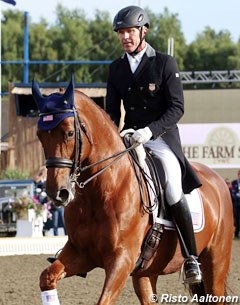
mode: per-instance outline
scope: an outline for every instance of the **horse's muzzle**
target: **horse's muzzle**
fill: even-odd
[[[70,201],[73,200],[74,196],[72,192],[73,191],[70,191],[66,188],[62,188],[61,190],[57,191],[56,196],[49,196],[54,202],[56,206],[67,206]]]

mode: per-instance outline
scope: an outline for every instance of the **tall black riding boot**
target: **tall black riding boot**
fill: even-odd
[[[194,232],[193,230],[193,226],[191,214],[188,205],[187,201],[184,194],[180,201],[170,207],[174,223],[177,229],[181,247],[183,257],[185,258],[184,263],[184,276],[183,281],[187,284],[196,284],[201,282],[202,278],[201,272],[199,266],[197,259],[198,258]]]

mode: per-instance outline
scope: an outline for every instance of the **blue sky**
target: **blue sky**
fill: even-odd
[[[114,0],[102,0],[98,1],[94,0],[87,0],[83,1],[79,0],[24,0],[16,0],[17,5],[13,6],[0,1],[1,7],[2,10],[11,9],[17,9],[23,11],[28,11],[32,21],[39,21],[39,17],[44,17],[50,22],[55,20],[55,9],[57,4],[60,3],[70,9],[78,8],[83,9],[89,18],[93,17],[96,9],[109,11],[112,17],[122,8],[129,5],[138,5],[144,8],[148,7],[156,14],[163,12],[163,8],[167,6],[171,13],[177,14],[182,26],[182,30],[187,41],[188,44],[196,38],[196,34],[202,32],[206,26],[209,26],[217,32],[221,30],[229,30],[235,43],[240,37],[240,0],[185,0],[137,0],[133,1],[121,0],[122,1]]]

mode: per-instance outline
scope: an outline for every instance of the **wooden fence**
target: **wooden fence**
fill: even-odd
[[[29,173],[30,178],[35,176],[39,169],[44,163],[44,157],[42,148],[36,134],[37,128],[37,117],[29,117],[17,116],[15,102],[15,95],[10,93],[9,105],[9,132],[7,160],[6,168],[14,169],[18,169],[25,172]],[[12,88],[10,85],[10,92]]]

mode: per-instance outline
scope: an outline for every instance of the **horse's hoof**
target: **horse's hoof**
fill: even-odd
[[[52,264],[53,263],[54,263],[57,258],[55,257],[49,257],[48,256],[47,261]]]

